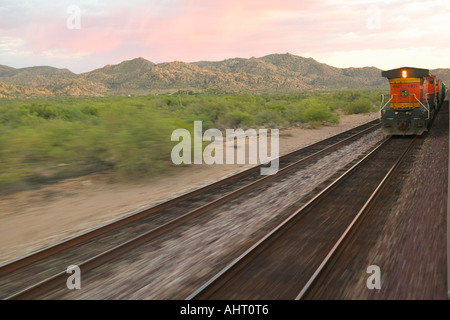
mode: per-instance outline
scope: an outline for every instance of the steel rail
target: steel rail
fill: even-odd
[[[390,136],[386,139],[360,160],[336,179],[300,208],[293,213],[276,227],[274,228],[262,238],[221,270],[186,298],[186,300],[192,300],[221,279],[229,271],[240,263],[253,252],[267,242],[274,236],[275,236],[280,229],[288,224],[292,220],[308,208],[313,206],[321,199],[326,196],[326,194],[340,183],[344,179],[354,172],[374,154],[383,147],[393,138]]]
[[[376,124],[314,153],[294,162],[279,170],[277,174],[265,176],[233,191],[185,214],[160,226],[112,248],[78,264],[83,273],[101,265],[108,261],[113,259],[167,232],[183,225],[190,220],[194,219],[216,207],[225,203],[232,199],[249,192],[255,188],[269,182],[273,179],[279,177],[295,167],[305,162],[313,159],[326,152],[331,150],[360,135],[380,125]],[[28,287],[5,298],[6,300],[17,299],[32,299],[36,298],[41,294],[49,291],[58,286],[63,286],[67,276],[67,272],[63,271],[55,275]]]
[[[177,197],[151,207],[143,209],[120,218],[107,224],[91,229],[50,246],[41,249],[19,258],[7,262],[0,266],[0,275],[13,271],[66,249],[76,245],[112,230],[132,222],[146,217],[157,212],[175,205],[187,199],[192,198],[207,191],[251,174],[266,164],[260,164],[245,170],[238,173],[192,191],[188,192]],[[293,151],[279,157],[280,162],[293,156],[297,153],[306,151],[326,142],[337,138],[338,136],[347,134],[352,131],[368,125],[377,121],[377,123],[341,141],[346,141],[350,138],[371,130],[380,125],[379,120],[372,120],[338,134],[316,142]],[[326,148],[330,148],[340,144],[340,142],[338,142]]]
[[[335,255],[338,250],[342,247],[344,240],[349,238],[351,234],[355,229],[355,225],[363,219],[364,213],[368,211],[372,205],[376,200],[389,179],[403,161],[406,156],[410,153],[418,138],[416,135],[406,150],[402,154],[398,159],[392,166],[386,175],[382,180],[369,198],[357,214],[350,224],[337,241],[327,255],[323,260],[294,300],[300,300],[304,297],[314,284],[317,280],[324,269],[330,261]]]

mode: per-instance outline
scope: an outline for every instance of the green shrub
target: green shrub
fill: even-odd
[[[173,95],[156,95],[125,97],[54,97],[25,100],[0,99],[0,190],[10,190],[23,188],[98,171],[105,170],[122,177],[148,177],[164,170],[171,165],[170,157],[171,149],[177,142],[170,142],[171,133],[178,128],[185,128],[192,132],[194,121],[203,121],[203,131],[212,128],[248,128],[254,126],[270,128],[278,128],[299,123],[312,127],[319,126],[326,122],[336,123],[340,121],[334,110],[341,109],[347,114],[373,111],[373,105],[379,98],[378,92],[339,92],[323,93],[313,92],[273,94],[266,93],[262,94],[188,94],[180,92]]]
[[[358,98],[357,100],[349,102],[343,107],[343,110],[345,114],[354,114],[365,113],[369,112],[376,111],[376,108],[374,107],[372,102],[367,98]]]
[[[237,111],[233,111],[229,116],[228,118],[230,127],[235,128],[244,127],[248,127],[255,123],[253,116],[245,112]]]

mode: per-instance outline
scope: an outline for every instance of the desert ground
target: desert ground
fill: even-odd
[[[105,174],[98,173],[66,180],[53,184],[0,197],[0,265],[35,251],[135,212],[198,188],[246,169],[252,165],[211,165],[201,164],[174,168],[165,174],[153,178],[149,181],[114,182]],[[284,154],[378,117],[378,112],[365,114],[341,115],[339,124],[312,129],[293,127],[280,130],[280,155]]]

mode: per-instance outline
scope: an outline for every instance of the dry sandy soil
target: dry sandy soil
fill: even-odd
[[[111,183],[108,176],[101,174],[93,174],[79,178],[69,179],[33,190],[20,192],[0,198],[0,264],[23,256],[41,248],[48,246],[124,216],[177,196],[243,170],[252,165],[208,165],[204,164],[175,168],[163,176],[157,177],[148,182]],[[341,116],[340,124],[315,129],[291,128],[285,129],[280,132],[280,151],[281,155],[348,129],[378,117],[378,112],[367,114]]]

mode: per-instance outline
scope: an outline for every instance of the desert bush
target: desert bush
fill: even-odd
[[[170,141],[171,133],[178,128],[185,128],[192,132],[194,121],[203,121],[203,131],[212,128],[220,129],[257,127],[277,128],[300,123],[314,127],[327,122],[337,123],[340,119],[334,111],[341,108],[346,114],[372,111],[374,102],[380,97],[378,93],[331,92],[325,93],[312,92],[273,94],[268,93],[260,94],[187,94],[179,92],[172,95],[154,95],[130,97],[56,97],[28,99],[0,99],[0,191],[19,189],[101,170],[105,170],[122,177],[148,177],[163,171],[171,165],[170,152],[175,142]]]
[[[373,104],[372,101],[367,98],[358,98],[358,99],[347,103],[344,105],[343,110],[345,114],[354,114],[365,113],[369,112],[376,111],[376,109]]]

